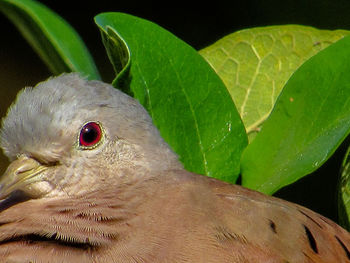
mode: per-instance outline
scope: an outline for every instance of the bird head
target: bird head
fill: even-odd
[[[0,133],[0,144],[5,154],[11,162],[5,173],[0,179],[0,200],[5,198],[15,191],[22,191],[32,198],[46,197],[62,195],[80,195],[112,184],[126,184],[152,174],[156,171],[172,168],[181,167],[176,156],[162,138],[145,109],[134,99],[109,85],[99,81],[89,81],[74,73],[70,73],[51,78],[33,88],[28,87],[21,91],[2,122],[2,127]]]

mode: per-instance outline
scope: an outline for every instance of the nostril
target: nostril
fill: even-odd
[[[0,200],[8,197],[13,191],[17,190],[21,190],[30,193],[30,195],[38,195],[42,194],[42,191],[48,189],[47,185],[42,185],[47,183],[43,181],[42,175],[47,168],[48,170],[48,166],[42,164],[36,160],[25,156],[20,156],[19,158],[11,163],[3,175],[0,179]],[[41,187],[32,187],[34,184],[37,185],[41,182]]]
[[[26,160],[21,160],[21,165],[19,166],[17,166],[15,173],[18,174],[19,174],[32,170],[36,168],[41,164],[35,160],[31,158],[26,158]]]

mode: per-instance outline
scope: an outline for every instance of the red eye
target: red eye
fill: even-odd
[[[80,132],[79,142],[81,146],[88,147],[94,146],[96,144],[100,141],[102,136],[102,132],[101,128],[99,124],[95,122],[87,122],[82,128]]]

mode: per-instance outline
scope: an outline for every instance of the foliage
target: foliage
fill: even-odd
[[[287,25],[285,26],[274,26],[260,27],[242,30],[229,35],[221,39],[212,45],[200,51],[200,54],[204,56],[223,80],[233,99],[243,121],[250,140],[251,141],[261,128],[262,124],[270,114],[278,96],[290,77],[301,64],[312,56],[316,54],[321,50],[350,33],[344,30],[320,30],[310,27],[295,25]]]

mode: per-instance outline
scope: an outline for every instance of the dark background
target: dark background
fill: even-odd
[[[93,21],[94,15],[107,11],[117,11],[132,14],[152,21],[162,26],[195,48],[200,49],[212,43],[227,34],[245,28],[260,26],[286,24],[299,24],[312,26],[323,29],[350,29],[350,0],[306,0],[302,1],[292,0],[248,0],[202,3],[195,5],[188,1],[186,3],[176,2],[153,3],[149,1],[142,2],[136,1],[112,1],[108,0],[90,1],[59,1],[45,0],[41,1],[67,20],[80,34],[93,55],[105,81],[110,81],[113,77],[113,72],[104,51],[99,32]],[[8,106],[13,99],[18,90],[25,86],[34,85],[48,77],[50,73],[45,66],[9,21],[0,14],[0,106],[0,116],[4,115]],[[276,195],[304,205],[336,220],[336,197],[335,193],[338,173],[343,155],[347,145],[343,144],[334,156],[320,169],[315,173],[280,191]],[[4,167],[0,157],[0,175]]]

